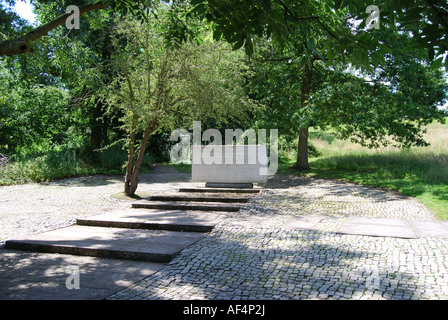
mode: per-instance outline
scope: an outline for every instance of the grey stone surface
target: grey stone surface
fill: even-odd
[[[153,209],[151,210],[143,209],[129,209],[127,210],[121,210],[110,212],[95,216],[77,219],[77,224],[95,226],[141,229],[153,229],[177,231],[208,232],[218,223],[229,218],[236,213],[232,212],[206,211],[170,210]]]
[[[289,300],[312,299],[342,299],[364,299],[368,300],[387,299],[397,300],[410,299],[448,299],[447,270],[448,242],[444,239],[425,238],[411,239],[349,235],[328,232],[305,230],[290,230],[267,227],[250,228],[246,227],[223,227],[214,229],[211,235],[185,250],[163,269],[139,282],[112,295],[109,299],[167,300],[190,299],[236,299],[240,300],[255,299],[282,299]]]
[[[253,188],[253,184],[251,183],[224,183],[210,182],[206,182],[205,187],[208,188],[231,188],[246,189]]]
[[[313,229],[318,223],[324,219],[324,217],[320,216],[297,216],[286,222],[281,225],[282,228],[297,230],[304,229]]]
[[[0,254],[0,300],[90,300],[103,299],[121,289],[131,285],[163,268],[165,263],[141,262],[59,254],[47,254],[1,249]],[[72,275],[68,268],[78,267],[79,273],[79,289],[67,289],[66,284],[67,278]]]
[[[217,225],[209,236],[184,250],[170,263],[158,272],[135,284],[112,295],[108,299],[166,300],[189,299],[230,299],[245,300],[249,299],[324,300],[377,300],[448,299],[448,239],[433,237],[421,237],[414,233],[411,222],[438,222],[429,210],[413,199],[385,191],[335,181],[282,176],[276,176],[264,191],[243,206],[236,216]],[[370,233],[375,232],[375,237],[364,234],[346,234],[339,232],[346,222],[356,222],[356,216],[358,222]],[[384,236],[379,236],[380,230],[389,232]],[[294,221],[300,228],[292,228]]]
[[[132,204],[132,208],[160,209],[171,210],[190,210],[213,211],[231,211],[235,212],[239,211],[241,205],[237,203],[229,203],[207,202],[203,202],[173,201],[140,201]]]
[[[413,229],[418,236],[421,237],[429,237],[444,238],[448,238],[448,225],[439,222],[433,221],[411,221],[410,224]]]
[[[252,194],[254,193],[258,193],[263,189],[259,187],[247,189],[237,188],[214,188],[196,187],[190,188],[185,187],[177,189],[180,192],[191,192],[204,194],[211,193],[236,193],[243,194],[248,193]]]
[[[146,200],[161,201],[185,201],[208,202],[227,202],[244,203],[248,201],[252,195],[249,193],[242,193],[238,194],[232,193],[223,193],[225,192],[217,193],[193,193],[177,192],[179,193],[156,195],[151,195],[145,198]]]
[[[267,147],[264,145],[209,145],[205,146],[193,146],[192,151],[192,169],[191,180],[197,182],[230,183],[266,183],[268,178],[268,166]]]
[[[185,249],[163,268],[109,296],[110,300],[238,299],[337,300],[377,299],[404,300],[448,299],[448,239],[435,234],[422,233],[413,223],[437,222],[446,227],[448,223],[439,221],[418,200],[383,190],[330,180],[278,175],[271,178],[265,189],[243,205],[239,211],[229,219],[218,223],[209,235]],[[73,179],[45,184],[8,187],[0,187],[0,204],[3,210],[0,216],[0,234],[7,239],[20,235],[41,232],[80,217],[79,213],[92,215],[129,206],[129,201],[121,202],[109,199],[110,194],[122,191],[122,177],[112,184],[102,178],[94,183],[89,179]],[[343,234],[339,231],[349,217],[362,217],[396,219],[406,221],[418,237],[413,239],[362,235]],[[168,173],[143,176],[139,190],[150,193],[171,192],[183,189],[194,190],[203,188],[188,181],[189,174],[177,175]],[[12,270],[21,268],[20,263],[29,265],[16,275],[26,279],[28,274],[39,274],[39,269],[30,257],[23,256],[8,263],[1,262],[0,267],[8,266]],[[288,222],[305,216],[322,218],[317,224],[305,229],[286,229]],[[0,271],[0,285],[7,289],[11,284],[10,279],[3,278]],[[28,285],[34,284],[25,280],[16,287],[24,294]],[[98,260],[93,260],[89,267],[103,269]],[[48,254],[26,253],[40,258]],[[49,272],[40,279],[43,287]],[[118,273],[122,268],[111,266],[111,270]],[[0,258],[6,250],[1,249]],[[106,272],[101,277],[107,278]]]

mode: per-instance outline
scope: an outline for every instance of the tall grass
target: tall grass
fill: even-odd
[[[53,149],[37,153],[24,151],[19,155],[11,157],[0,156],[0,185],[22,184],[32,182],[41,182],[78,176],[82,176],[100,174],[124,174],[124,165],[127,160],[127,151],[122,149],[121,146],[116,145],[102,150],[86,152],[79,149],[75,149],[63,147],[56,147]],[[149,172],[151,166],[155,161],[154,155],[150,152],[146,152],[142,164],[140,172],[145,173]]]
[[[382,187],[398,191],[405,195],[416,197],[440,218],[448,220],[448,124],[435,123],[428,126],[425,138],[431,145],[427,147],[416,147],[409,149],[399,149],[388,147],[372,150],[350,142],[337,139],[331,132],[322,132],[316,131],[312,132],[310,141],[320,151],[321,156],[310,159],[311,169],[302,174],[310,176],[317,176],[338,179],[378,187]]]

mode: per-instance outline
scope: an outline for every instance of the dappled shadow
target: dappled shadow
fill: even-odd
[[[158,272],[110,297],[114,299],[283,299],[291,300],[306,299],[349,299],[362,297],[368,299],[400,299],[419,298],[425,290],[425,283],[418,277],[439,272],[438,263],[443,262],[447,254],[444,240],[432,243],[437,247],[428,246],[427,239],[410,240],[349,235],[313,230],[290,230],[268,227],[245,227],[222,223],[207,237],[186,248],[169,264]],[[239,213],[243,219],[245,211],[249,216],[262,218],[275,217],[284,213],[285,208],[275,203],[276,197],[283,205],[288,202],[298,204],[298,212],[303,214],[301,205],[306,206],[321,199],[336,197],[333,202],[339,203],[338,198],[355,196],[387,204],[401,198],[376,189],[372,194],[371,189],[336,181],[289,176],[277,175],[261,194],[254,196]],[[145,243],[145,236],[129,230],[106,240],[94,234],[89,237],[101,247],[110,248],[116,240],[125,236],[130,240]],[[417,258],[429,261],[428,268],[423,269],[412,261]],[[143,220],[156,220],[164,217],[158,213],[152,214],[148,212]],[[210,217],[193,216],[191,222],[204,223]],[[448,297],[447,287],[440,286],[440,297]],[[81,240],[68,240],[68,245],[81,245]],[[130,211],[130,218],[143,218],[135,211]],[[425,247],[426,252],[412,250],[421,245]],[[169,239],[168,235],[158,246],[162,247]],[[406,265],[396,265],[398,256]],[[180,216],[167,218],[171,224]],[[299,191],[319,189],[318,193]],[[272,206],[265,206],[265,200],[271,201]],[[7,280],[7,286],[16,286]],[[118,266],[110,270],[120,270]]]
[[[183,231],[206,232],[211,231],[216,224],[224,220],[234,216],[237,212],[210,211],[206,212],[193,210],[186,210],[144,209],[134,209],[122,210],[108,213],[84,219],[78,219],[78,224],[96,226],[130,228],[160,230]]]
[[[409,251],[405,240],[343,235],[332,233],[310,231],[272,230],[258,230],[251,228],[234,228],[218,231],[207,238],[186,249],[168,266],[134,286],[125,289],[118,295],[109,298],[156,299],[285,299],[289,300],[308,299],[350,299],[354,298],[377,299],[402,299],[419,298],[426,288],[423,282],[418,279],[420,272],[412,263],[406,266],[396,264],[396,255],[406,256],[408,261],[413,259],[413,252]],[[437,272],[435,265],[429,265],[428,273]],[[442,292],[446,297],[448,292]]]
[[[317,175],[346,179],[370,185],[377,185],[388,189],[399,190],[402,196],[418,197],[426,193],[437,195],[432,189],[437,189],[439,185],[447,185],[448,171],[446,170],[448,162],[448,155],[442,153],[438,154],[428,151],[422,152],[389,152],[374,154],[366,154],[344,155],[328,157],[314,160],[313,166],[322,169],[314,170]]]
[[[44,186],[51,186],[74,187],[94,187],[110,185],[117,184],[124,181],[123,176],[113,175],[94,175],[92,176],[88,176],[69,178],[54,180],[46,182],[39,183]]]
[[[392,191],[379,188],[374,188],[336,180],[319,178],[312,178],[294,175],[289,175],[277,174],[269,179],[266,188],[276,190],[286,190],[297,191],[297,197],[301,197],[303,195],[309,195],[318,197],[329,196],[347,196],[360,197],[377,201],[387,201],[402,200],[408,198],[408,197]],[[307,192],[301,193],[301,191],[311,190],[315,189],[317,191],[311,192]]]
[[[93,175],[87,176],[58,179],[40,183],[41,184],[47,186],[51,186],[55,185],[58,186],[81,187],[93,187],[124,183],[124,175],[112,175],[100,174],[98,175]],[[139,184],[169,183],[184,182],[190,182],[191,178],[191,173],[178,172],[177,169],[170,166],[154,165],[149,173],[143,173],[139,174]]]

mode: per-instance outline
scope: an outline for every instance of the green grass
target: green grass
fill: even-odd
[[[417,198],[438,217],[444,220],[448,220],[448,126],[436,123],[429,126],[426,136],[427,141],[432,144],[428,147],[417,147],[406,150],[391,148],[384,148],[376,150],[371,150],[349,142],[336,139],[331,133],[324,133],[314,132],[311,142],[323,155],[310,159],[311,169],[300,173],[301,175],[335,179],[352,182],[368,186],[385,188],[397,191],[404,195]],[[298,173],[291,169],[293,161],[280,164],[279,173]]]

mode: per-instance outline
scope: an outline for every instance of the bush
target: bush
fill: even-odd
[[[76,156],[76,151],[71,149],[56,149],[47,152],[44,154],[23,156],[17,159],[2,160],[0,167],[0,185],[4,185],[17,184],[31,182],[40,182],[76,176],[88,175],[96,173],[95,169],[87,165]]]

